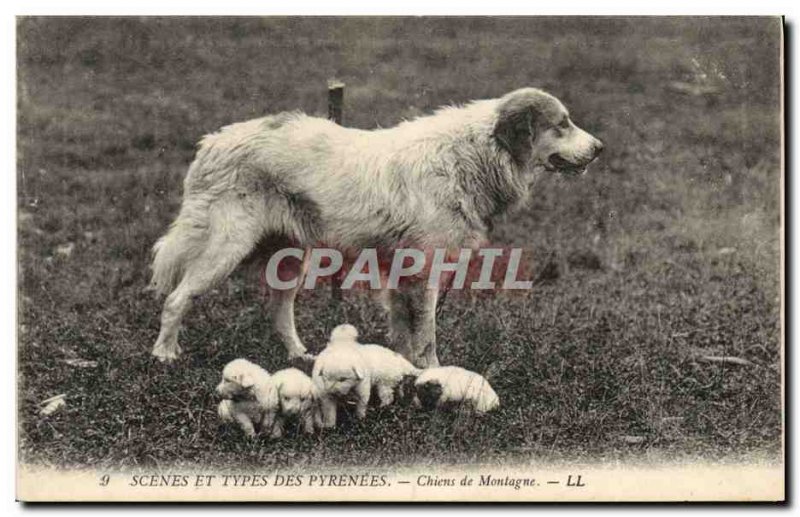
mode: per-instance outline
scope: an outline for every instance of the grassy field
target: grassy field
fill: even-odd
[[[105,468],[139,466],[361,464],[649,460],[658,459],[732,461],[749,457],[778,458],[781,450],[779,21],[722,19],[83,19],[21,19],[18,24],[19,448],[25,462]],[[213,390],[222,366],[233,357],[250,357],[272,370],[282,367],[283,351],[264,316],[256,278],[245,270],[197,302],[180,337],[186,353],[176,366],[166,367],[151,360],[161,304],[145,291],[150,248],[178,211],[183,177],[199,137],[225,124],[291,108],[325,114],[325,80],[335,76],[347,83],[345,125],[366,128],[391,125],[443,104],[496,96],[525,85],[544,87],[566,102],[576,122],[604,140],[607,149],[588,176],[575,180],[549,176],[536,190],[530,207],[499,224],[492,241],[529,248],[540,282],[526,295],[469,298],[450,295],[438,322],[441,361],[489,373],[503,404],[497,413],[477,419],[461,414],[427,414],[400,407],[374,411],[364,423],[351,422],[319,436],[248,442],[238,430],[218,425]],[[360,294],[350,295],[337,307],[326,292],[305,293],[299,301],[298,327],[308,347],[319,350],[332,326],[348,320],[368,339],[385,343],[387,327],[379,308]],[[38,402],[64,392],[68,404],[50,416],[40,416]],[[736,356],[749,365],[705,362],[703,356]],[[97,362],[81,368],[74,359]]]

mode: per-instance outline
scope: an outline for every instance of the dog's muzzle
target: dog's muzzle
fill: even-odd
[[[574,163],[555,153],[550,155],[548,159],[549,164],[556,170],[562,173],[570,175],[576,175],[584,173],[586,170],[588,163],[582,164]]]
[[[548,158],[548,163],[552,169],[557,170],[562,173],[569,175],[577,175],[585,173],[589,164],[597,158],[604,148],[603,143],[597,140],[593,143],[591,154],[587,159],[574,162],[565,158],[557,153],[551,154]]]

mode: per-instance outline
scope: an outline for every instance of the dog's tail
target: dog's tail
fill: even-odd
[[[329,340],[333,342],[338,341],[356,341],[358,336],[358,332],[356,328],[352,325],[348,324],[343,324],[334,328],[332,332]]]
[[[153,248],[152,275],[148,289],[152,290],[161,295],[166,295],[173,291],[183,276],[188,262],[199,254],[204,248],[207,238],[208,216],[206,207],[198,206],[197,202],[185,202],[178,217],[172,224],[168,232],[157,241]]]

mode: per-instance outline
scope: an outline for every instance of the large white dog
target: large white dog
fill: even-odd
[[[185,179],[182,208],[167,234],[155,244],[151,287],[167,296],[153,355],[166,362],[179,356],[178,331],[193,298],[228,276],[245,257],[289,246],[308,248],[320,243],[343,249],[374,247],[468,247],[484,242],[494,218],[524,201],[533,178],[544,170],[581,173],[603,148],[601,142],[572,123],[564,106],[554,97],[538,89],[524,88],[497,99],[476,101],[460,107],[449,107],[392,128],[369,131],[341,127],[329,121],[296,113],[284,113],[228,126],[204,138]],[[417,283],[389,292],[390,325],[395,348],[418,367],[438,366],[435,344],[436,290]],[[291,359],[308,356],[296,331],[293,310],[296,289],[270,291],[270,314]],[[288,262],[297,276],[304,273],[309,253],[304,261]]]

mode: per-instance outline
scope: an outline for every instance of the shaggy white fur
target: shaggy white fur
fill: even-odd
[[[484,243],[495,219],[527,199],[532,180],[546,170],[579,173],[600,153],[602,143],[572,123],[564,106],[553,96],[533,88],[524,88],[497,98],[444,109],[388,129],[370,131],[341,127],[330,121],[297,113],[285,113],[231,125],[204,138],[185,178],[182,209],[166,234],[155,244],[151,288],[167,296],[161,318],[161,330],[151,353],[162,361],[172,361],[179,355],[178,330],[193,298],[227,277],[257,246],[310,248],[320,243],[346,250],[370,247],[464,248]],[[436,289],[411,291],[393,290],[390,294],[391,327],[397,350],[418,367],[439,366],[435,348],[435,323]],[[270,315],[291,359],[308,357],[295,328],[293,310],[296,289],[271,291]],[[293,272],[302,276],[306,264],[296,264]]]
[[[222,373],[222,380],[216,387],[217,394],[224,399],[218,407],[218,414],[223,421],[236,421],[248,437],[254,437],[262,425],[264,418],[273,413],[274,399],[274,389],[269,373],[259,366],[245,359],[235,359],[225,366]]]
[[[415,386],[417,393],[417,402],[427,406],[431,406],[439,408],[451,404],[459,404],[466,403],[477,412],[482,413],[496,409],[499,405],[499,398],[486,379],[479,374],[457,366],[446,366],[423,370],[416,379]]]
[[[274,420],[271,425],[271,437],[276,438],[283,436],[284,424],[287,419],[296,418],[301,422],[304,432],[309,434],[314,432],[315,428],[321,426],[321,418],[319,412],[319,397],[315,386],[310,377],[303,372],[295,368],[288,368],[274,373],[271,377],[271,382],[274,387],[274,405],[271,409],[271,414],[275,415]],[[265,420],[265,429],[270,424]]]

